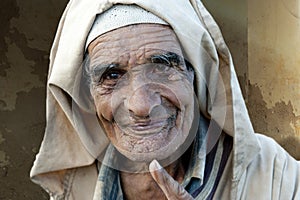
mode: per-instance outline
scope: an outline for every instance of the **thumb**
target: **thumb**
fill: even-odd
[[[191,200],[193,199],[191,195],[176,181],[172,178],[156,160],[154,160],[150,163],[149,168],[150,172],[153,178],[159,186],[167,198],[169,200]]]

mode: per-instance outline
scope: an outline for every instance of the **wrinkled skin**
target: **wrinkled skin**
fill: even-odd
[[[194,104],[193,99],[193,73],[187,70],[179,43],[173,31],[167,26],[152,24],[140,24],[123,27],[101,35],[89,45],[88,50],[90,58],[90,67],[92,83],[91,90],[99,120],[111,142],[121,154],[133,161],[150,163],[154,159],[161,160],[170,157],[184,142],[192,125]],[[189,199],[189,195],[183,190],[178,190],[178,184],[173,184],[183,180],[186,167],[179,159],[165,168],[168,173],[161,172],[155,164],[150,165],[151,173],[133,174],[121,172],[121,183],[127,200],[138,196],[141,199],[175,199]]]

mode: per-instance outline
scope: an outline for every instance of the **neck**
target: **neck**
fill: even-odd
[[[142,200],[145,199],[155,199],[159,200],[161,199],[165,199],[165,197],[163,193],[159,187],[153,179],[150,173],[149,172],[141,173],[136,173],[120,172],[121,184],[125,199],[129,199],[128,200],[137,198]],[[183,162],[182,159],[178,159],[178,160],[169,165],[163,168],[173,177],[173,179],[180,183],[183,181],[185,173],[187,169],[187,164],[184,164],[187,162]]]

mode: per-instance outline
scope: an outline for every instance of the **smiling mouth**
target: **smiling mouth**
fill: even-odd
[[[150,120],[142,122],[138,122],[128,126],[125,131],[131,133],[135,134],[133,135],[146,136],[151,135],[159,132],[168,125],[168,120],[166,119],[164,120]]]
[[[176,122],[177,114],[175,114],[168,117],[164,117],[164,118],[161,117],[157,119],[148,119],[136,120],[131,123],[126,125],[122,125],[122,129],[124,134],[129,135],[135,137],[147,137],[164,132],[169,129],[170,129],[175,126]]]

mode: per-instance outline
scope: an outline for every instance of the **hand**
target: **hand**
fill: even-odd
[[[176,181],[172,178],[156,160],[154,160],[150,163],[149,168],[150,172],[153,178],[159,186],[167,198],[169,200],[193,200],[193,197]]]

